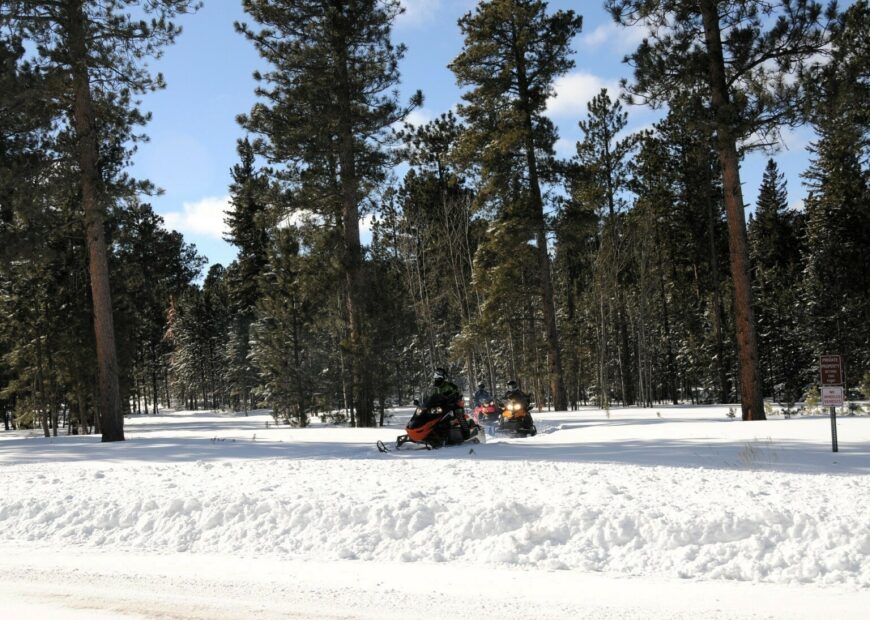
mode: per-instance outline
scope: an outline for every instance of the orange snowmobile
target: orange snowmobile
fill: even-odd
[[[415,399],[414,404],[418,406],[406,425],[406,434],[398,436],[396,443],[397,450],[407,443],[422,445],[427,449],[436,449],[444,446],[457,445],[468,442],[477,444],[485,442],[485,436],[481,427],[473,420],[467,420],[469,434],[468,438],[463,437],[462,426],[457,416],[464,415],[464,402],[461,398],[458,402],[437,404],[426,400],[422,405]],[[377,441],[377,447],[382,452],[390,451],[382,441]]]
[[[494,429],[496,434],[507,434],[519,437],[534,436],[537,432],[533,419],[530,412],[532,406],[524,402],[520,399],[511,398],[507,398],[504,405],[498,425]]]

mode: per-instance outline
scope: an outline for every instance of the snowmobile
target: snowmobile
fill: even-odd
[[[417,407],[415,412],[406,425],[406,434],[398,436],[395,448],[399,449],[407,443],[417,444],[423,446],[427,449],[435,449],[445,446],[473,443],[477,444],[485,442],[485,435],[479,424],[473,420],[467,420],[470,433],[468,438],[463,438],[462,430],[458,415],[464,415],[464,403],[461,398],[456,404],[437,405],[431,402],[426,401],[421,405],[416,399],[414,403]],[[390,451],[383,442],[377,441],[377,447],[382,452]],[[456,408],[463,408],[463,414],[456,413]]]
[[[481,426],[484,428],[498,423],[501,416],[499,405],[494,400],[490,400],[478,404],[473,411],[474,420]]]
[[[519,399],[508,398],[504,405],[498,422],[494,429],[495,434],[515,436],[518,437],[535,436],[537,432],[530,410],[534,407]]]

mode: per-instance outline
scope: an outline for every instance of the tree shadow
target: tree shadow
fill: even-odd
[[[591,419],[585,420],[563,416],[548,417],[538,436],[522,439],[496,439],[487,444],[450,447],[435,451],[409,449],[382,455],[373,446],[378,438],[390,445],[402,431],[407,412],[394,416],[389,426],[373,429],[340,429],[335,434],[325,425],[302,429],[279,425],[266,428],[264,416],[247,419],[240,414],[219,416],[213,412],[192,412],[188,414],[170,413],[164,421],[130,425],[127,442],[101,443],[99,436],[9,437],[0,442],[0,463],[7,465],[90,462],[159,464],[204,461],[278,459],[329,460],[343,459],[360,460],[393,458],[510,461],[569,462],[723,469],[820,474],[870,474],[870,442],[840,440],[840,452],[834,454],[825,443],[780,439],[722,439],[706,436],[674,438],[615,439],[604,441],[584,441],[576,434],[579,429],[603,426],[647,426],[665,423],[710,422],[733,423],[727,419],[672,418],[666,417]],[[574,441],[558,441],[566,430]],[[819,419],[815,416],[796,419],[786,424],[799,424],[801,419]],[[190,433],[193,437],[175,436],[171,433]]]

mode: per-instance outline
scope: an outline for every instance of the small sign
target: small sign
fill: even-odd
[[[843,385],[842,358],[840,355],[821,355],[820,362],[821,385],[827,385],[832,386],[839,385]]]
[[[844,404],[844,395],[842,386],[823,386],[821,389],[821,405],[827,407],[842,407]]]

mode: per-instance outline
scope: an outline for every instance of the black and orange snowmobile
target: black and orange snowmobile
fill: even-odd
[[[435,404],[430,401],[425,401],[422,405],[415,400],[416,410],[406,425],[406,434],[399,436],[396,441],[396,449],[400,449],[404,445],[410,443],[419,445],[429,449],[433,449],[466,443],[473,443],[477,444],[485,442],[485,435],[481,427],[472,419],[466,417],[464,411],[464,402],[461,398],[458,402],[452,403]],[[383,442],[377,441],[377,447],[382,452],[390,451]],[[468,436],[464,436],[463,429],[463,421],[467,422]],[[458,416],[464,416],[464,421],[460,420]]]
[[[518,437],[535,436],[537,432],[531,413],[532,405],[520,399],[514,398],[507,398],[502,410],[499,422],[494,428],[495,434],[509,435]]]

